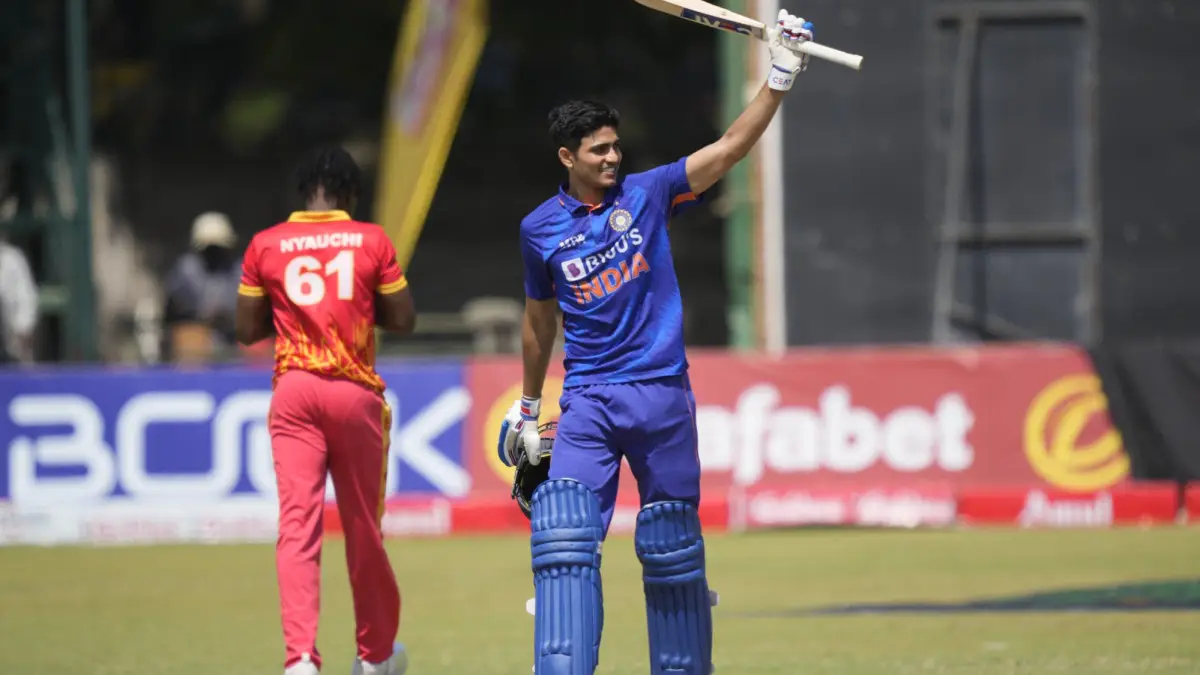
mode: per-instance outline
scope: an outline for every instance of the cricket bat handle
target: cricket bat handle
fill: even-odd
[[[836,63],[856,70],[861,70],[862,56],[846,52],[810,41],[804,41],[788,47],[816,58]]]

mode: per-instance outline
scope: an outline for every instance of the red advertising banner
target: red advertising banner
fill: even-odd
[[[703,355],[693,358],[692,381],[697,395],[702,464],[708,484],[743,485],[895,486],[1044,485],[1068,491],[1088,492],[1118,484],[1129,472],[1119,435],[1110,422],[1100,383],[1085,353],[1065,345],[951,349],[873,349],[794,353],[780,360]]]
[[[1156,484],[1151,483],[1115,487],[1087,495],[1039,489],[1000,488],[976,490],[966,489],[958,497],[957,523],[964,525],[996,525],[1061,528],[1108,527],[1115,525],[1137,525],[1170,524],[1176,521],[1179,509],[1179,488],[1173,483]]]
[[[529,533],[530,522],[509,499],[499,496],[455,500],[441,497],[393,499],[387,503],[381,523],[385,538],[440,537],[467,534],[504,534]],[[699,516],[705,532],[721,532],[727,529],[731,508],[723,495],[704,500],[699,509]],[[633,532],[640,506],[636,500],[623,499],[616,504],[609,534],[629,534]],[[342,522],[335,505],[327,504],[324,515],[324,532],[330,535],[344,535]],[[4,532],[0,529],[0,542],[4,541]],[[273,531],[262,539],[273,538]]]
[[[928,527],[948,526],[955,523],[956,503],[954,495],[949,488],[888,488],[854,489],[751,487],[731,490],[729,528],[736,531],[781,527],[813,526]]]
[[[1189,484],[1186,488],[1184,499],[1188,522],[1192,524],[1200,524],[1200,484]]]
[[[965,487],[1040,487],[1064,492],[1091,493],[1126,482],[1129,466],[1119,435],[1108,418],[1106,400],[1088,357],[1080,349],[1061,345],[1024,345],[995,347],[803,350],[778,358],[698,351],[691,355],[689,372],[698,403],[697,418],[705,495],[732,495],[730,489],[769,488],[837,491],[849,510],[855,495],[869,490],[902,488],[933,496]],[[508,492],[511,474],[494,456],[499,425],[508,407],[520,394],[521,367],[517,359],[474,360],[467,373],[473,402],[468,419],[464,456],[477,493]],[[562,371],[556,368],[551,371],[544,394],[543,419],[556,418]],[[629,494],[633,479],[625,472],[621,493]]]

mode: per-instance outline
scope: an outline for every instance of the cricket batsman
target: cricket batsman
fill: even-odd
[[[539,675],[592,675],[597,666],[602,624],[601,547],[613,515],[621,457],[627,460],[636,479],[642,506],[636,519],[635,548],[642,566],[652,675],[707,675],[712,669],[712,618],[699,513],[700,480],[694,398],[689,384],[682,328],[682,304],[667,232],[669,219],[720,180],[759,140],[808,58],[789,49],[786,43],[813,39],[812,24],[782,11],[769,37],[770,77],[744,111],[718,141],[668,165],[622,177],[618,112],[592,101],[569,101],[550,112],[550,132],[568,177],[560,190],[521,221],[520,234],[527,297],[523,321],[523,397],[513,405],[502,425],[498,451],[506,465],[551,463],[545,481],[535,489],[530,504],[532,565],[535,589],[535,672]],[[565,342],[565,378],[551,458],[544,458],[538,428],[542,389],[561,311]]]
[[[391,241],[379,225],[355,221],[351,216],[360,192],[360,170],[348,153],[339,148],[315,152],[297,171],[297,185],[305,210],[292,213],[287,220],[255,235],[245,254],[236,313],[237,340],[249,346],[275,333],[275,366],[268,422],[279,497],[279,529],[276,562],[285,646],[285,675],[317,675],[322,663],[317,647],[323,519],[327,474],[331,475],[343,528],[356,623],[357,655],[352,671],[355,675],[401,675],[407,664],[402,646],[395,644],[401,606],[398,586],[384,548],[381,529],[391,413],[382,396],[386,385],[375,370],[375,326],[403,335],[412,332],[415,319],[414,304]]]

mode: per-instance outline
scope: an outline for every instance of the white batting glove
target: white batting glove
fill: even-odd
[[[498,452],[500,460],[507,466],[512,467],[517,465],[523,452],[531,465],[538,465],[541,460],[540,446],[541,442],[538,426],[538,419],[540,411],[540,399],[521,398],[513,404],[502,423]]]
[[[795,45],[813,39],[813,24],[800,17],[793,16],[781,8],[776,24],[768,32],[768,44],[771,57],[771,71],[767,85],[778,91],[789,91],[794,83],[796,75],[807,69],[809,58],[807,54],[794,51]]]

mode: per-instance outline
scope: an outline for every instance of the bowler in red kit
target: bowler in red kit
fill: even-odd
[[[400,594],[384,545],[381,531],[391,412],[382,397],[386,385],[375,370],[375,326],[403,335],[412,332],[416,314],[406,278],[397,264],[394,246],[380,226],[351,219],[360,189],[360,169],[346,151],[337,148],[316,152],[299,168],[296,184],[306,209],[255,236],[245,254],[236,315],[237,340],[248,346],[275,334],[273,393],[268,422],[279,495],[279,531],[276,560],[285,648],[285,675],[317,675],[322,664],[316,644],[319,612],[320,572],[326,476],[331,475],[343,528],[356,622],[357,656],[352,672],[364,675],[400,675],[407,665],[403,648],[394,645],[399,623]]]

